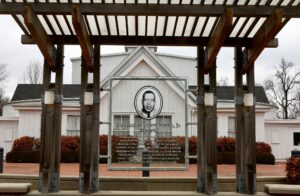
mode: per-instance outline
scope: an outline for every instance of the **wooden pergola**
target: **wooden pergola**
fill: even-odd
[[[198,63],[197,70],[198,82],[197,87],[198,95],[197,99],[198,115],[198,192],[213,194],[217,191],[216,134],[217,124],[216,103],[216,59],[221,47],[235,47],[235,83],[236,137],[236,188],[237,192],[252,194],[256,193],[255,123],[254,72],[254,62],[265,48],[278,46],[277,34],[291,18],[300,18],[300,0],[1,0],[0,7],[0,14],[12,15],[24,33],[21,37],[22,44],[36,44],[45,58],[44,69],[44,92],[42,108],[41,141],[40,181],[39,190],[45,193],[59,191],[59,178],[61,119],[62,108],[63,60],[64,45],[80,45],[82,52],[81,94],[80,161],[79,188],[80,192],[87,193],[99,191],[98,162],[99,102],[100,70],[100,45],[141,45],[194,46],[198,47]],[[204,74],[209,74],[209,88],[204,88]],[[93,73],[93,84],[87,84],[87,72]],[[55,72],[55,83],[51,83],[51,72]],[[243,75],[246,75],[246,85],[243,85]]]

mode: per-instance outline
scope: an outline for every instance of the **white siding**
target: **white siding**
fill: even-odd
[[[265,130],[264,121],[265,121],[264,117],[264,113],[256,113],[256,141],[261,141],[261,142],[265,141]]]
[[[217,113],[217,125],[218,137],[224,136],[228,136],[228,116],[229,118],[228,114],[224,113]]]
[[[157,54],[158,58],[162,60],[167,67],[177,76],[184,76],[189,78],[189,85],[196,85],[197,83],[197,71],[196,66],[197,64],[196,59],[192,58],[182,58],[170,56],[163,55]]]
[[[296,149],[300,150],[300,146],[294,146],[293,135],[294,132],[300,132],[300,121],[297,123],[286,123],[289,121],[281,122],[283,123],[273,122],[268,122],[265,124],[266,134],[266,142],[270,144],[272,148],[272,151],[276,159],[284,160],[289,157],[291,156],[291,151],[295,149]]]
[[[14,117],[18,116],[18,111],[13,108],[13,106],[9,105],[5,105],[3,108],[3,116],[8,117]]]
[[[19,125],[17,137],[26,136],[30,136],[39,138],[40,136],[40,132],[41,126],[40,128],[41,122],[41,111],[19,111]]]
[[[100,76],[101,80],[105,79],[105,77],[107,77],[109,73],[111,73],[114,68],[118,65],[127,57],[128,53],[122,53],[124,54],[109,55],[105,55],[101,56],[100,60],[101,66],[101,71]],[[81,62],[80,58],[73,58],[75,59],[71,59],[72,65],[72,84],[80,84],[81,78],[80,73],[81,75]],[[92,80],[89,77],[90,81]]]
[[[18,126],[18,122],[17,120],[13,121],[1,120],[0,118],[0,147],[3,147],[4,149],[4,158],[6,154],[6,153],[10,151],[11,151],[12,146],[13,142],[16,137],[16,134]]]

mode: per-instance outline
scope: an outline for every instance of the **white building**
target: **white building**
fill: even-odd
[[[105,89],[109,88],[109,77],[173,77],[177,76],[188,79],[188,87],[192,88],[196,86],[197,78],[196,73],[196,58],[157,53],[155,47],[142,47],[126,47],[126,52],[101,56],[101,88]],[[3,115],[0,119],[0,146],[4,147],[5,153],[10,150],[13,140],[19,137],[27,135],[28,136],[40,137],[41,107],[41,101],[42,85],[24,84],[19,84],[16,89],[10,104],[4,107]],[[256,87],[256,140],[266,142],[272,145],[274,155],[278,159],[285,159],[290,155],[290,151],[295,148],[295,145],[298,140],[294,142],[294,138],[299,138],[300,130],[299,126],[300,121],[283,122],[275,120],[266,120],[267,113],[275,106],[270,105],[262,87]],[[159,81],[161,82],[156,84],[153,80],[151,85],[158,86],[163,97],[169,97],[170,99],[164,100],[164,106],[159,116],[154,120],[145,123],[157,123],[179,125],[175,126],[171,129],[167,127],[158,127],[158,133],[168,135],[184,135],[185,126],[185,103],[183,90],[174,82]],[[72,84],[68,85],[64,85],[64,97],[62,119],[62,135],[74,135],[79,134],[80,110],[79,100],[80,92],[80,80],[81,58],[75,58],[70,61],[72,61]],[[113,103],[117,103],[112,108],[113,117],[112,121],[114,125],[120,123],[127,124],[131,124],[140,123],[135,110],[132,106],[135,93],[130,92],[140,88],[129,81],[120,81],[115,85],[113,85]],[[234,87],[218,87],[217,91],[218,103],[217,107],[218,127],[218,136],[234,136],[235,129],[234,118],[235,114],[234,101]],[[105,122],[109,121],[109,91],[102,91],[100,98],[100,121]],[[189,92],[187,103],[188,109],[187,122],[196,122],[196,114],[195,95]],[[116,125],[113,132],[116,134],[135,134],[135,128],[130,126],[119,129]],[[104,124],[100,126],[100,134],[107,134],[109,126]],[[196,135],[196,126],[189,126],[188,135]]]

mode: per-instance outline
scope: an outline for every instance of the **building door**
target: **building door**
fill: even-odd
[[[5,157],[7,152],[11,151],[11,150],[13,143],[13,129],[11,128],[5,128],[4,130],[0,131],[0,147],[4,148],[4,159]]]

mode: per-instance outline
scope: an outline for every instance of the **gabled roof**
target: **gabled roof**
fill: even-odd
[[[13,96],[11,102],[22,101],[28,100],[41,99],[41,95],[43,90],[43,85],[39,84],[18,84]],[[233,100],[234,98],[234,87],[232,86],[221,86],[217,87],[217,94],[218,100]],[[80,85],[76,84],[77,85],[69,85],[67,84],[63,86],[63,94],[64,98],[79,98],[80,96]],[[259,86],[258,85],[255,89],[255,93],[256,99],[257,102],[269,104],[268,100],[264,91],[263,87]]]
[[[104,79],[101,84],[101,86],[106,86],[108,82],[110,77],[114,77],[121,76],[124,71],[130,66],[132,65],[134,61],[135,61],[142,55],[144,55],[152,61],[160,70],[166,76],[176,76],[151,50],[147,47],[143,46],[138,46],[135,50],[130,53],[118,66],[116,66],[114,70],[110,73]]]

